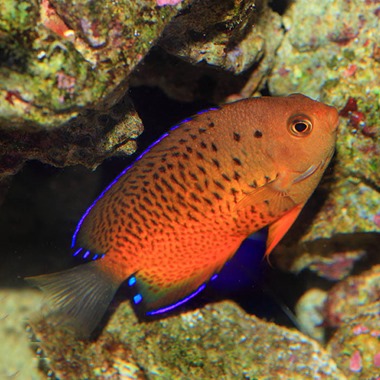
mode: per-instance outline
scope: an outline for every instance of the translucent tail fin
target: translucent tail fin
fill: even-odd
[[[25,278],[28,282],[42,289],[47,296],[47,304],[50,309],[48,314],[54,314],[58,323],[68,324],[74,328],[77,333],[86,336],[90,334],[100,321],[104,314],[120,284],[115,281],[112,276],[106,273],[95,262],[84,264],[65,271],[33,277]]]

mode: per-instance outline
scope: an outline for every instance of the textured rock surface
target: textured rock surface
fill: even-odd
[[[314,211],[310,225],[306,230],[301,223],[296,224],[303,230],[298,234],[293,228],[293,236],[288,237],[288,249],[284,249],[278,257],[280,265],[284,268],[299,271],[313,263],[315,271],[330,279],[331,266],[335,266],[338,278],[348,274],[346,265],[359,259],[365,251],[371,255],[373,261],[378,261],[374,241],[380,239],[380,225],[379,221],[380,209],[380,143],[379,115],[380,103],[380,64],[378,55],[379,37],[378,30],[379,16],[378,3],[371,1],[319,1],[308,7],[308,1],[300,0],[292,4],[284,16],[284,22],[287,32],[278,52],[275,66],[269,81],[270,92],[277,95],[300,91],[334,105],[341,110],[342,119],[338,137],[336,158],[332,167],[309,209]],[[305,25],[318,25],[318,28],[305,28]],[[297,235],[296,244],[290,242]],[[338,254],[331,258],[332,253]],[[326,273],[322,272],[325,265]]]
[[[142,132],[142,124],[127,94],[127,77],[148,51],[165,26],[178,11],[175,7],[157,7],[155,1],[115,1],[93,2],[90,7],[87,1],[74,1],[47,0],[26,2],[19,0],[8,0],[3,2],[0,20],[0,115],[0,174],[14,174],[27,159],[36,159],[57,166],[65,166],[79,163],[94,168],[107,157],[116,153],[131,154],[136,150],[135,138]]]
[[[330,326],[335,327],[340,326],[343,322],[353,318],[357,315],[364,314],[369,305],[376,303],[380,298],[380,265],[377,265],[369,270],[355,276],[351,276],[335,285],[332,289],[329,290],[327,299],[324,307],[325,323]],[[379,330],[380,328],[380,320],[379,322]]]
[[[13,291],[11,294],[8,290],[0,289],[0,379],[28,379],[35,380],[42,379],[41,373],[37,370],[38,364],[38,360],[35,354],[30,348],[30,343],[25,330],[25,321],[32,313],[36,313],[41,307],[41,295],[38,291],[26,290]]]
[[[352,319],[346,321],[333,336],[328,346],[328,350],[347,379],[377,379],[380,372],[380,331],[379,320],[380,304],[377,303],[358,314]]]
[[[380,371],[380,305],[379,301],[380,295],[380,266],[376,266],[369,270],[357,276],[353,276],[338,284],[330,290],[325,307],[326,323],[338,327],[327,347],[332,356],[336,361],[340,369],[346,374],[348,379],[367,379],[378,378]]]
[[[324,350],[317,343],[298,332],[283,328],[247,315],[230,302],[223,302],[162,320],[145,323],[139,323],[128,303],[121,304],[107,326],[95,342],[81,342],[65,331],[55,329],[45,322],[31,324],[36,346],[42,348],[46,370],[54,372],[59,379],[73,378],[80,379],[98,377],[120,379],[127,377],[152,379],[157,378],[205,378],[209,379],[232,378],[243,376],[247,378],[276,379],[286,378],[299,379],[311,378],[316,379],[345,379]]]
[[[228,96],[237,92],[241,98],[251,96],[254,92],[263,87],[266,77],[271,70],[274,64],[275,53],[281,42],[284,34],[280,16],[267,6],[267,1],[239,0],[229,1],[194,1],[191,6],[184,12],[179,14],[165,29],[162,36],[157,43],[159,47],[148,58],[140,69],[132,75],[131,80],[132,85],[152,85],[159,86],[171,96],[180,100],[191,101],[198,99],[204,99],[210,102],[225,102]]]
[[[200,100],[219,103],[235,97],[248,96],[261,89],[274,95],[301,92],[334,105],[341,110],[342,118],[335,161],[315,195],[272,261],[275,266],[296,273],[307,267],[330,281],[342,280],[351,273],[379,262],[378,252],[380,227],[379,174],[380,45],[378,27],[380,9],[377,1],[341,0],[312,2],[301,0],[289,2],[283,17],[269,9],[265,1],[116,1],[94,2],[90,8],[85,1],[5,1],[0,17],[0,174],[14,174],[28,158],[59,166],[66,166],[78,163],[94,168],[107,157],[135,151],[135,139],[142,131],[141,122],[127,92],[128,86],[157,86],[172,97],[182,101]],[[210,378],[235,377],[244,374],[252,378],[305,378],[305,373],[315,378],[371,378],[379,374],[378,321],[378,268],[358,277],[350,277],[328,292],[326,322],[340,327],[329,344],[329,355],[319,345],[300,334],[248,316],[231,304],[225,303],[147,324],[139,324],[127,303],[121,305],[97,341],[82,342],[41,322],[34,325],[35,334],[47,357],[41,362],[62,378],[149,378],[190,376]],[[47,181],[50,192],[37,186],[30,192],[30,183],[39,181],[37,171],[18,185],[28,190],[17,193],[0,214],[2,251],[15,278],[30,270],[38,273],[61,269],[70,262],[67,254],[71,231],[81,213],[101,189],[100,173],[91,178],[80,171],[72,176],[67,170],[62,181]],[[23,339],[22,319],[0,309],[0,335],[11,341]],[[310,312],[319,324],[324,293],[317,299],[302,299],[303,315]],[[5,360],[0,374],[10,375],[29,366],[31,358],[21,361]],[[154,101],[148,93],[138,106],[145,119],[153,119],[151,106]],[[21,307],[34,308],[33,298],[28,302],[11,289],[5,291]],[[323,340],[325,331],[314,324],[303,327]],[[158,135],[159,116],[147,131],[150,137]],[[3,266],[0,270],[0,280],[15,281]],[[313,277],[301,285],[306,288],[321,285]],[[0,181],[0,196],[10,185],[3,177]],[[325,292],[332,284],[326,281],[321,286]],[[346,375],[338,372],[332,358]],[[12,338],[6,331],[13,328]],[[22,254],[31,249],[29,257]],[[63,241],[67,234],[67,249]]]

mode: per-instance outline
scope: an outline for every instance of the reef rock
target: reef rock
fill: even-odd
[[[380,108],[380,69],[378,28],[379,22],[379,10],[377,2],[355,0],[348,2],[343,0],[310,2],[300,0],[292,3],[283,18],[286,34],[277,54],[276,62],[268,83],[272,95],[281,95],[293,92],[302,92],[336,106],[340,111],[341,119],[335,159],[322,184],[288,237],[284,246],[278,250],[277,263],[281,268],[298,272],[307,267],[330,279],[337,280],[349,274],[355,262],[368,253],[372,262],[378,262],[377,248],[380,237],[380,128],[379,112]]]
[[[107,326],[96,341],[80,341],[71,334],[55,327],[44,321],[32,325],[31,329],[35,348],[39,350],[41,357],[41,365],[51,377],[60,379],[109,378],[115,379],[136,378],[152,379],[157,378],[203,378],[212,379],[245,377],[278,379],[283,378],[302,379],[306,378],[321,379],[346,379],[324,349],[311,339],[296,331],[287,329],[245,314],[232,302],[223,302],[213,305],[208,305],[202,309],[188,312],[162,320],[139,323],[128,303],[121,304]]]
[[[0,175],[16,173],[25,160],[35,159],[57,166],[65,166],[79,163],[94,168],[107,157],[116,153],[131,154],[136,150],[135,138],[142,132],[142,124],[126,92],[128,86],[127,79],[130,73],[142,59],[181,5],[158,7],[155,0],[133,1],[105,1],[101,2],[73,1],[54,0],[30,1],[9,0],[3,3],[0,18],[0,115]]]

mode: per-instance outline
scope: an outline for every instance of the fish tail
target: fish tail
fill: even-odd
[[[74,329],[77,333],[83,336],[89,336],[102,318],[114,295],[120,285],[120,281],[115,279],[101,268],[97,262],[91,262],[60,272],[32,277],[25,278],[28,282],[41,289],[47,296],[48,315],[54,315],[57,324],[63,324],[68,325]]]

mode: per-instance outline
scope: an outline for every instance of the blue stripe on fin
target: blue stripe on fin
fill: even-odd
[[[150,311],[146,313],[146,315],[151,316],[153,315],[162,314],[172,310],[182,305],[194,297],[205,289],[206,285],[207,284],[203,284],[195,291],[186,297],[182,299],[171,305],[155,310]]]
[[[79,254],[83,249],[84,248],[79,248],[77,251],[76,250],[72,256],[75,257],[79,255]]]
[[[74,252],[72,256],[78,258],[82,259],[87,262],[91,260],[94,261],[101,259],[105,256],[104,254],[94,253],[93,253],[89,250],[85,250],[84,248],[80,248]]]
[[[128,280],[128,285],[131,286],[135,285],[136,283],[136,278],[135,276],[131,276]]]
[[[139,304],[143,299],[142,295],[140,294],[136,294],[133,298],[134,305],[135,304]]]

